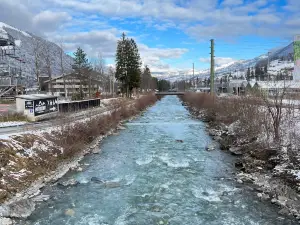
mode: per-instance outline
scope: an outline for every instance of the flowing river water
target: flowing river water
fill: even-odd
[[[232,225],[277,224],[297,224],[293,220],[279,216],[277,207],[268,202],[261,202],[246,185],[237,185],[233,179],[234,165],[233,156],[219,150],[206,152],[205,147],[212,142],[205,130],[205,124],[192,118],[176,96],[167,96],[150,108],[139,118],[125,124],[127,130],[122,130],[119,135],[107,137],[101,144],[102,154],[87,156],[82,163],[86,165],[83,172],[69,172],[62,180],[75,179],[80,182],[77,186],[61,187],[56,185],[45,188],[44,194],[48,194],[52,197],[46,202],[40,204],[32,215],[22,224],[47,225],[153,225],[159,224],[182,225],[196,225],[200,224],[217,225],[228,224]]]

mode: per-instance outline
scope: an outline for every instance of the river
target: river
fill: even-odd
[[[49,186],[43,190],[44,194],[48,194],[52,197],[46,202],[41,203],[24,224],[45,225],[132,225],[154,225],[158,224],[183,225],[196,225],[200,224],[217,225],[228,224],[232,225],[277,224],[295,224],[295,221],[279,216],[277,207],[267,201],[263,202],[259,201],[255,192],[248,189],[246,185],[237,184],[233,179],[234,165],[233,156],[219,150],[206,152],[205,147],[213,141],[205,131],[205,124],[192,118],[176,96],[167,96],[145,112],[138,118],[125,124],[127,129],[120,131],[119,135],[106,138],[101,144],[102,154],[87,156],[82,163],[84,168],[83,172],[69,172],[62,180],[75,179],[81,183],[67,188],[55,185]],[[92,177],[99,179],[106,183],[91,181]]]

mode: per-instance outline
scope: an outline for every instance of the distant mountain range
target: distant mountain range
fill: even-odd
[[[49,51],[48,51],[52,59],[51,67],[53,76],[61,75],[60,60],[60,47],[56,44],[28,32],[23,31],[1,22],[0,23],[0,37],[6,38],[9,33],[15,40],[16,48],[16,55],[26,62],[22,66],[23,73],[28,77],[34,78],[34,50],[37,40],[41,42],[41,45],[48,46]],[[216,77],[221,76],[227,73],[237,71],[241,74],[244,74],[249,67],[255,67],[256,65],[263,66],[267,64],[268,59],[268,55],[267,53],[248,60],[239,60],[225,64],[216,67]],[[179,71],[167,73],[158,73],[153,72],[152,75],[162,79],[166,79],[171,81],[180,80],[184,80],[208,77],[210,73],[210,69],[202,70],[195,70],[193,75],[192,69],[190,70]],[[269,57],[270,61],[277,59],[289,60],[293,60],[293,45],[292,43],[287,46],[273,50],[272,49]],[[72,70],[71,66],[73,63],[73,58],[64,53],[63,58],[64,70],[67,71]],[[10,59],[10,64],[14,64],[13,59]]]
[[[246,60],[239,60],[218,66],[217,65],[215,69],[216,77],[222,76],[231,72],[233,73],[235,72],[238,74],[245,74],[246,70],[253,67],[258,66],[262,67],[267,65],[268,59],[268,53],[265,54],[261,55],[252,59]],[[170,81],[196,79],[196,77],[202,78],[209,77],[210,73],[209,69],[204,70],[195,70],[193,75],[193,70],[182,71],[167,73],[154,73],[154,75],[161,79],[165,79]],[[293,42],[287,46],[271,51],[269,57],[270,62],[274,60],[281,59],[285,61],[293,61]]]

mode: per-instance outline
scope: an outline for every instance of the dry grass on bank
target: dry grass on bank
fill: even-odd
[[[292,171],[300,170],[300,156],[299,151],[300,141],[300,113],[296,106],[291,104],[287,105],[283,104],[281,100],[271,101],[264,99],[264,96],[254,95],[229,98],[218,98],[207,94],[199,93],[188,93],[181,99],[186,103],[193,114],[200,117],[211,124],[211,128],[226,133],[220,141],[223,149],[228,149],[232,147],[237,147],[241,149],[243,153],[249,153],[251,157],[256,159],[270,162],[269,160],[272,155],[277,155],[276,162],[272,163],[271,168],[277,165],[284,164],[281,168],[281,173],[285,173],[289,168],[289,173],[297,173]]]
[[[98,137],[104,135],[113,128],[116,128],[120,121],[132,117],[157,101],[155,95],[143,96],[135,101],[125,102],[118,101],[118,103],[115,102],[112,110],[101,115],[91,117],[79,122],[68,122],[65,117],[64,123],[58,126],[50,132],[46,132],[39,134],[25,134],[12,136],[7,140],[0,140],[0,167],[2,168],[0,172],[0,203],[4,201],[16,193],[26,188],[39,177],[55,170],[59,164],[76,156]]]
[[[17,121],[27,121],[27,119],[24,115],[20,113],[8,112],[4,112],[0,114],[0,122],[4,122]]]
[[[268,100],[264,99],[263,96],[255,95],[243,96],[236,98],[220,98],[203,93],[188,93],[181,98],[192,110],[196,114],[201,113],[205,120],[216,125],[222,125],[230,126],[232,131],[237,137],[245,139],[261,139],[261,144],[272,145],[275,141],[277,145],[287,141],[287,136],[293,137],[293,135],[285,135],[291,131],[291,126],[294,122],[295,127],[295,116],[297,112],[296,108],[290,105],[286,107],[278,101],[278,103],[272,103]],[[286,129],[288,125],[290,129]]]

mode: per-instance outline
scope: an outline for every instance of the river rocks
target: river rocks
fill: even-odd
[[[127,129],[123,126],[120,125],[116,128],[119,130],[125,130]]]
[[[81,167],[79,167],[75,170],[78,172],[82,172],[83,170],[83,168]]]
[[[0,202],[1,202],[7,197],[8,193],[6,190],[0,189]]]
[[[289,215],[290,213],[288,209],[287,208],[283,208],[277,213],[280,215]]]
[[[209,144],[206,148],[207,151],[211,151],[215,150],[216,146],[213,144]]]
[[[74,186],[80,183],[78,181],[74,179],[70,179],[70,180],[59,182],[57,183],[60,185],[66,187],[70,186]]]
[[[49,200],[50,196],[48,195],[41,195],[34,197],[32,200],[36,202],[41,202]]]
[[[251,175],[249,174],[244,173],[241,173],[237,174],[237,179],[238,179],[242,180],[244,183],[253,183],[254,180],[253,179]]]
[[[209,196],[209,193],[205,191],[201,193],[203,194],[201,195],[208,196]]]
[[[238,169],[240,169],[244,167],[243,162],[239,161],[235,162],[235,167]]]
[[[72,209],[68,209],[66,210],[65,210],[64,214],[67,216],[72,216],[72,218],[75,214],[75,211]]]
[[[239,180],[238,178],[237,183],[242,184],[243,184],[243,182],[240,178]]]
[[[7,217],[22,218],[26,218],[31,215],[31,214],[35,209],[35,204],[33,201],[26,199],[27,200],[22,200],[15,202],[11,204],[5,205],[0,206],[0,217]]]
[[[100,148],[97,148],[93,149],[92,153],[95,154],[100,154],[101,153],[101,149]]]
[[[215,129],[210,129],[208,130],[209,134],[209,135],[214,136],[221,136],[222,135],[222,131]]]
[[[286,203],[288,200],[288,198],[284,196],[278,196],[277,199],[277,203],[280,205],[286,205]]]
[[[105,188],[116,188],[121,186],[122,185],[118,182],[112,181],[104,181],[99,178],[95,177],[93,177],[92,176],[91,181],[95,183],[103,184]]]
[[[92,182],[97,183],[103,183],[105,182],[100,179],[101,178],[94,177],[92,177],[91,180]]]
[[[241,147],[230,147],[229,150],[231,153],[231,154],[236,155],[238,156],[243,154],[242,149]]]
[[[13,222],[10,218],[0,217],[0,225],[13,225]]]
[[[257,197],[258,197],[262,200],[268,200],[270,198],[269,195],[268,195],[264,193],[257,193]]]

